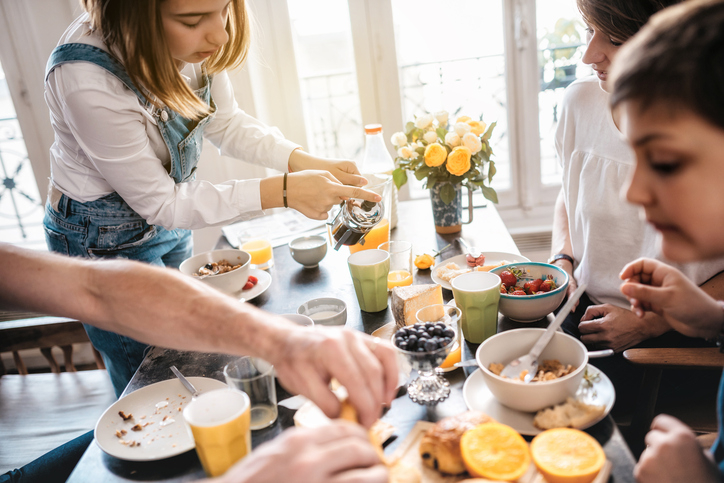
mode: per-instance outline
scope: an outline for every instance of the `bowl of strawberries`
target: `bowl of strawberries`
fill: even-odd
[[[566,296],[569,279],[567,273],[556,266],[545,263],[533,262],[517,262],[497,267],[490,271],[501,277],[501,296],[499,304],[499,312],[511,319],[520,322],[534,322],[540,320],[557,308]]]

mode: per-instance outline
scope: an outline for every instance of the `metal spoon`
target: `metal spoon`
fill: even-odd
[[[535,344],[528,354],[519,357],[507,364],[501,372],[501,376],[513,379],[520,379],[520,375],[523,371],[527,371],[523,381],[527,383],[534,377],[537,372],[538,364],[538,358],[550,341],[556,331],[568,315],[586,288],[586,284],[582,283],[577,289],[569,298],[565,305]]]
[[[474,258],[478,258],[482,253],[482,250],[480,250],[476,247],[471,246],[461,237],[457,239],[464,250],[466,254],[468,254]]]
[[[180,372],[173,364],[170,368],[171,370],[176,376],[188,391],[192,393],[192,398],[199,397],[200,393]]]

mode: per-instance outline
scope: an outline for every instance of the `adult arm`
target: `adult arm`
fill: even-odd
[[[289,390],[309,397],[331,418],[339,413],[339,401],[329,389],[330,379],[335,378],[348,389],[350,401],[358,410],[362,424],[369,426],[379,417],[382,405],[390,404],[395,394],[398,376],[394,349],[386,342],[374,343],[372,338],[360,332],[337,328],[317,328],[310,330],[231,298],[198,281],[172,270],[126,260],[92,261],[27,250],[0,243],[0,307],[32,310],[40,313],[69,317],[152,344],[175,349],[259,356],[275,365],[280,382]]]
[[[565,196],[563,186],[558,195],[555,203],[552,233],[551,252],[551,256],[558,254],[565,254],[573,257],[573,251],[569,227],[568,217],[565,202]],[[569,277],[568,295],[571,296],[578,286],[574,276],[574,268],[572,263],[565,259],[561,259],[552,263],[565,271]],[[574,310],[578,303],[574,304]]]

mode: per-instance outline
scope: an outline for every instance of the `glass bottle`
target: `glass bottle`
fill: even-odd
[[[383,137],[382,128],[382,124],[367,124],[365,127],[365,150],[363,159],[359,168],[362,175],[366,177],[369,182],[367,186],[371,186],[378,185],[392,178],[392,172],[395,168],[395,164],[388,150]],[[397,189],[393,183],[391,196],[390,211],[390,229],[395,228],[397,221],[397,208],[398,196]]]

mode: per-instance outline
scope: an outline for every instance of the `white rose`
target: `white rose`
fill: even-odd
[[[446,126],[447,124],[449,115],[447,111],[442,110],[442,111],[437,112],[435,113],[435,117],[437,120],[440,126]]]
[[[470,132],[471,132],[471,126],[466,123],[462,122],[459,122],[454,125],[454,130],[461,138],[466,134]]]
[[[407,136],[402,132],[397,132],[392,135],[391,140],[392,144],[399,147],[404,146],[407,144]]]
[[[423,138],[428,144],[433,143],[437,141],[437,133],[434,131],[427,131],[423,136]]]
[[[416,157],[416,153],[409,147],[405,146],[398,149],[397,154],[398,152],[398,156],[404,159],[410,159],[414,157]]]
[[[451,147],[456,147],[460,145],[461,141],[461,140],[457,133],[453,131],[451,131],[446,134],[445,139],[445,144],[449,145]]]
[[[478,136],[471,132],[464,135],[462,139],[462,143],[465,147],[469,148],[472,154],[476,154],[478,152],[482,149],[482,143]]]
[[[415,122],[415,126],[420,129],[424,129],[430,125],[431,124],[432,124],[434,118],[432,114],[426,113],[416,118]]]
[[[409,147],[414,151],[415,151],[419,148],[424,146],[420,143],[418,142],[414,142],[409,145]]]

